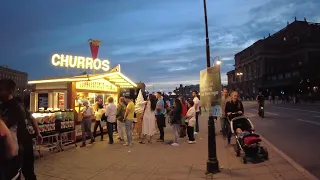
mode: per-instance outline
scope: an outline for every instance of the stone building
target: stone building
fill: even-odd
[[[21,96],[23,95],[23,91],[27,88],[28,74],[24,72],[23,72],[8,68],[7,66],[0,66],[0,79],[11,79],[15,81],[16,85],[15,97],[16,96]]]
[[[195,85],[193,85],[183,86],[181,83],[180,86],[175,89],[174,92],[176,95],[177,96],[183,96],[187,98],[191,98],[192,96],[192,92],[195,91],[199,92],[199,84]]]
[[[227,73],[228,77],[228,89],[237,90],[244,96],[254,97],[260,90],[266,95],[272,94],[277,95],[308,94],[313,93],[311,94],[318,95],[319,93],[315,89],[317,90],[320,82],[320,72],[317,67],[320,67],[320,24],[305,21],[299,21],[295,19],[295,21],[291,23],[287,23],[287,26],[278,32],[263,39],[259,40],[249,47],[243,50],[235,55],[235,69]]]

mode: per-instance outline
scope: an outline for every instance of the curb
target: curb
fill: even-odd
[[[308,171],[296,162],[291,158],[285,154],[285,153],[280,150],[265,138],[264,137],[260,135],[260,137],[265,144],[266,144],[282,157],[284,159],[296,169],[306,178],[309,180],[319,180],[318,178],[313,175]]]

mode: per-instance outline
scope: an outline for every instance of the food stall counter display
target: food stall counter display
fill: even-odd
[[[42,112],[44,113],[33,113],[32,115],[36,120],[38,123],[39,129],[41,134],[45,135],[49,135],[50,134],[55,133],[55,113],[48,113]]]

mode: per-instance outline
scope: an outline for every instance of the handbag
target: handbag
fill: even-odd
[[[106,122],[108,117],[104,114],[106,113],[103,113],[101,119],[101,121]]]

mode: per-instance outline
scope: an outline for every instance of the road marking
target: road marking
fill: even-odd
[[[274,106],[274,108],[278,108],[283,109],[292,110],[304,112],[318,113],[320,114],[320,112],[318,111],[302,110],[300,109],[286,108],[282,107],[278,107]]]
[[[307,123],[314,124],[320,126],[320,123],[318,122],[310,121],[301,119],[297,119],[297,121],[306,122]]]
[[[279,114],[267,112],[264,113],[273,115],[278,116]],[[258,112],[258,110],[254,109],[251,110]]]

